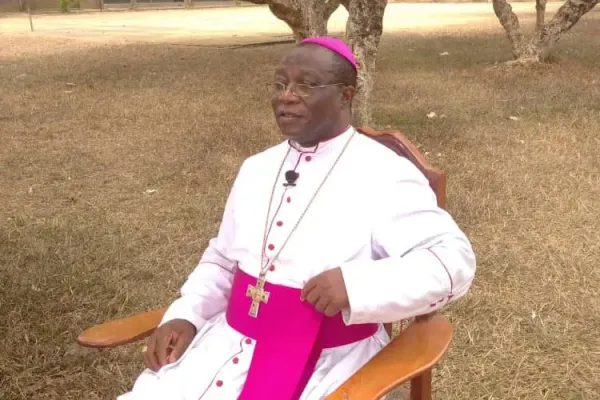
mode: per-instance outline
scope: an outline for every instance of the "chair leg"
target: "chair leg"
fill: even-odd
[[[431,390],[432,382],[432,370],[430,369],[418,376],[412,379],[410,385],[410,400],[431,400],[432,398]]]

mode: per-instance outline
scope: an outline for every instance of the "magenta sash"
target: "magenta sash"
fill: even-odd
[[[257,319],[248,315],[252,299],[246,296],[248,285],[256,286],[256,278],[238,269],[234,277],[232,290],[226,314],[228,324],[242,334],[255,340],[256,345],[248,374],[242,391],[238,400],[257,400],[261,399],[296,400],[300,397],[314,370],[322,350],[326,348],[338,347],[359,341],[374,335],[378,328],[377,324],[346,325],[343,321],[341,314],[331,317],[326,317],[315,309],[311,304],[300,300],[301,290],[280,285],[265,283],[264,290],[270,293],[268,302],[260,304]]]

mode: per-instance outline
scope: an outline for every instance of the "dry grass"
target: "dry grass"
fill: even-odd
[[[67,40],[45,39],[36,54],[30,38],[5,38],[0,53],[0,315],[0,399],[108,399],[127,390],[142,367],[138,344],[111,351],[82,351],[72,343],[79,332],[92,324],[169,303],[217,226],[229,186],[243,158],[279,140],[261,87],[287,45],[225,50],[157,43],[82,47],[75,53]],[[561,43],[558,63],[529,70],[494,68],[493,63],[507,58],[510,49],[501,34],[454,30],[448,33],[387,35],[382,42],[375,105],[377,125],[401,128],[450,174],[450,210],[471,237],[479,258],[479,271],[471,295],[447,311],[457,327],[453,347],[436,373],[436,399],[600,399],[600,274],[596,264],[600,259],[600,156],[600,52],[599,13],[586,19]],[[447,116],[443,119],[427,119],[429,110]]]

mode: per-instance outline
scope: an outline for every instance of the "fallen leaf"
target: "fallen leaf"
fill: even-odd
[[[436,113],[432,111],[431,113],[430,111],[427,115],[427,116],[429,119],[433,119],[437,117],[437,113]]]
[[[509,116],[509,119],[514,121],[518,121],[519,119],[518,117],[514,116]]]

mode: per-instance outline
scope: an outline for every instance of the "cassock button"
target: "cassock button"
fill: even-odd
[[[268,249],[272,251],[273,249],[274,251],[275,246],[273,244],[269,244],[268,247]]]
[[[275,266],[274,265],[270,265],[269,270],[270,271],[274,271],[275,270]]]
[[[234,364],[238,364],[239,360],[239,359],[238,357],[234,357],[232,360],[232,361]]]
[[[286,201],[289,203],[291,202],[291,197],[287,197]]]
[[[246,344],[252,344],[252,340],[250,338],[246,338],[245,341]]]
[[[432,303],[431,302],[430,307],[436,307],[437,304],[436,303]]]
[[[222,380],[218,380],[217,382],[216,380],[216,386],[219,387],[223,386],[223,382]]]
[[[308,163],[309,162],[312,160],[312,157],[310,156],[306,156],[305,159]]]
[[[276,225],[279,227],[281,227],[283,224],[283,222],[281,221],[277,221]]]

